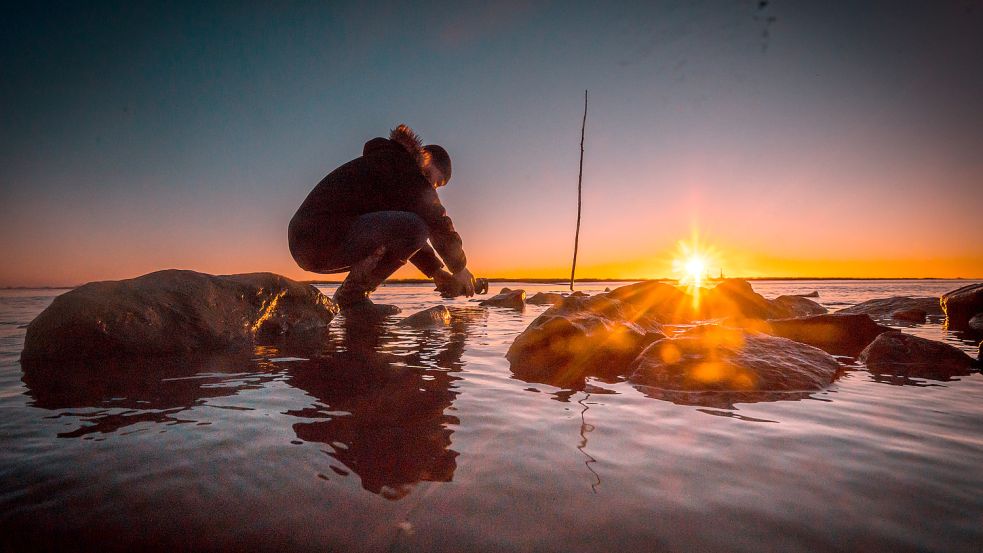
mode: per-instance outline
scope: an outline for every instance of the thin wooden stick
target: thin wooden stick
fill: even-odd
[[[582,132],[580,146],[580,166],[578,178],[578,202],[576,232],[570,283],[570,291],[574,290],[575,275],[578,249],[579,245],[579,234],[581,222],[582,196],[582,181],[585,131],[587,111],[588,90],[585,90],[585,102],[584,113],[582,123]]]

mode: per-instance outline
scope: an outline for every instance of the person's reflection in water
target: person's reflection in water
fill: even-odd
[[[287,369],[287,383],[308,393],[318,401],[312,407],[286,414],[308,419],[324,419],[294,423],[293,429],[300,440],[326,444],[325,453],[344,466],[331,465],[334,472],[345,476],[350,470],[360,476],[362,488],[392,500],[403,498],[421,481],[448,482],[452,480],[458,454],[450,448],[452,431],[449,426],[458,424],[458,419],[445,413],[457,396],[453,386],[458,377],[469,327],[482,310],[455,310],[450,328],[425,330],[393,329],[378,324],[345,322],[342,348],[322,358],[294,364]]]

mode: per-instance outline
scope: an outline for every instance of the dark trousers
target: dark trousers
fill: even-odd
[[[354,264],[374,254],[380,246],[385,246],[385,252],[368,277],[369,282],[364,283],[374,288],[407,262],[412,262],[428,276],[432,276],[435,262],[439,266],[435,253],[428,243],[429,231],[423,219],[414,213],[399,211],[381,211],[362,215],[340,224],[334,224],[328,232],[314,232],[304,237],[307,243],[299,247],[295,257],[304,269],[327,274],[349,271]],[[302,252],[306,253],[302,261],[297,254]]]

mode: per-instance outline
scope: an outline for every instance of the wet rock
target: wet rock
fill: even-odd
[[[927,312],[921,309],[906,309],[900,310],[891,313],[891,318],[895,320],[918,323],[924,323],[926,320]]]
[[[824,314],[828,312],[827,308],[802,296],[790,295],[784,295],[776,298],[773,301],[788,310],[790,316],[794,317]]]
[[[609,287],[605,287],[604,292],[606,293],[611,291],[611,288]]]
[[[743,280],[735,279],[727,279],[703,294],[700,303],[700,318],[743,317],[753,319],[770,319],[790,317],[795,315],[784,305],[768,300],[754,291],[749,283]]]
[[[636,310],[625,302],[601,295],[588,298],[570,297],[549,309],[532,322],[515,340],[506,354],[516,377],[529,382],[540,382],[562,387],[578,387],[583,385],[585,377],[594,376],[609,378],[624,374],[629,364],[646,345],[664,337],[657,323],[649,319],[636,320]]]
[[[983,313],[979,313],[974,316],[970,318],[967,324],[968,328],[974,330],[978,332],[983,332]]]
[[[811,292],[799,294],[793,294],[794,296],[808,298],[812,298],[819,297],[819,295],[818,291],[811,291]]]
[[[816,347],[835,355],[856,356],[879,335],[893,329],[878,324],[865,314],[841,314],[837,313],[807,317],[756,322],[750,323],[748,327],[764,333],[789,339]]]
[[[693,321],[695,314],[694,299],[675,286],[659,282],[648,281],[619,287],[608,293],[595,297],[605,297],[621,302],[630,312],[631,316],[637,318],[643,316],[654,319],[664,323],[680,323]]]
[[[513,291],[513,290],[507,287],[503,287],[500,291],[499,294],[507,294]]]
[[[450,324],[451,318],[451,314],[448,308],[442,305],[439,305],[413,314],[406,317],[397,323],[400,326],[415,328],[423,328],[445,326]]]
[[[89,283],[59,296],[28,326],[22,359],[80,359],[138,355],[182,355],[209,351],[243,349],[261,341],[319,333],[326,327],[338,311],[337,306],[315,288],[271,273],[260,273],[220,276],[180,270],[165,270],[126,280]]]
[[[550,293],[538,292],[526,300],[526,303],[536,305],[554,305],[564,301],[564,296],[558,293]]]
[[[632,384],[674,391],[810,391],[822,389],[833,381],[840,366],[834,358],[822,350],[787,339],[739,329],[716,326],[700,327],[675,337],[659,340],[648,346],[632,364],[629,380]]]
[[[983,283],[978,283],[965,286],[946,293],[940,299],[941,306],[947,318],[947,323],[950,328],[965,328],[972,317],[979,313],[983,313]]]
[[[525,290],[511,290],[507,288],[503,288],[503,292],[489,298],[480,302],[479,305],[486,306],[503,307],[517,309],[523,309],[525,304]]]
[[[944,314],[939,303],[939,298],[933,297],[897,297],[874,299],[846,308],[837,311],[838,314],[867,314],[875,318],[880,318],[884,319],[891,318],[896,311],[909,311],[918,310],[923,311],[929,316],[943,316]]]
[[[920,377],[944,380],[954,376],[969,374],[975,362],[970,356],[953,346],[943,343],[914,336],[896,331],[880,334],[859,356],[859,360],[865,363],[869,370],[877,374],[891,374],[909,377]]]

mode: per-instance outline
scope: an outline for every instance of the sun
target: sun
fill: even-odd
[[[687,285],[694,289],[699,289],[707,278],[708,273],[715,269],[722,271],[722,263],[721,256],[716,248],[701,241],[698,235],[695,231],[690,240],[680,240],[677,244],[676,252],[672,264],[673,272],[681,285]]]

